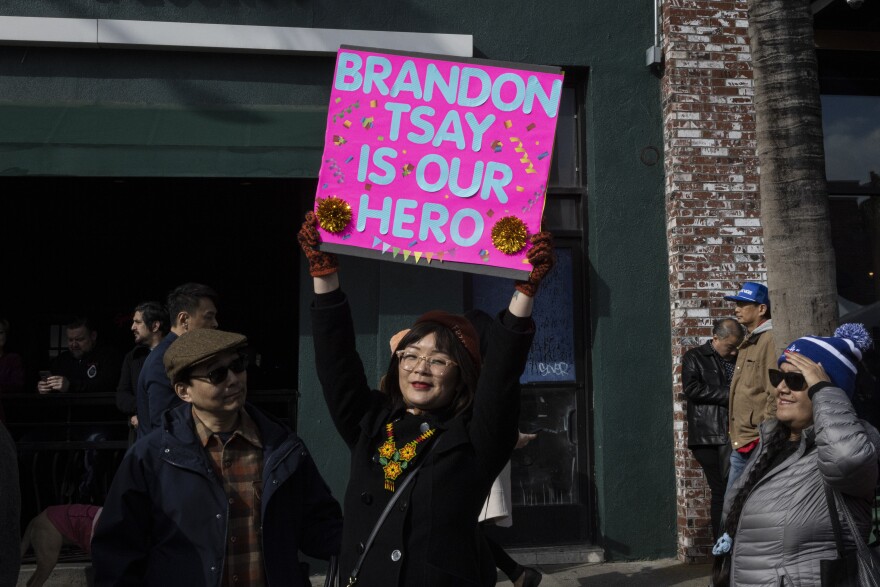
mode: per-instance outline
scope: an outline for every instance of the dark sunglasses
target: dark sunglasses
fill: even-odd
[[[203,375],[191,375],[191,378],[208,382],[214,385],[218,385],[224,382],[228,376],[228,370],[236,374],[240,374],[246,370],[248,365],[248,361],[247,357],[239,357],[225,366],[221,366],[211,370]]]
[[[776,388],[782,381],[785,381],[787,387],[793,391],[802,391],[807,389],[807,384],[805,378],[802,373],[788,372],[784,372],[780,370],[770,369],[768,371],[770,383]]]

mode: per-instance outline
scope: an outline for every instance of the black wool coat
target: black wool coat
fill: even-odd
[[[519,379],[524,367],[535,329],[530,319],[526,331],[520,332],[504,326],[497,318],[490,331],[491,339],[471,410],[458,416],[423,418],[438,432],[415,480],[402,494],[380,530],[359,573],[359,587],[422,587],[495,585],[496,571],[478,526],[478,514],[494,480],[505,465],[516,442],[519,412]],[[371,389],[355,346],[355,333],[347,300],[340,292],[339,303],[328,305],[318,303],[313,307],[312,320],[318,375],[335,425],[351,452],[350,477],[344,503],[343,543],[340,558],[341,584],[345,584],[364,543],[392,494],[384,489],[382,468],[377,459],[377,448],[385,441],[385,423],[395,420],[397,446],[401,446],[419,434],[420,419],[400,409],[393,412],[385,394]],[[407,477],[406,471],[396,481],[398,487]]]
[[[710,340],[702,345],[689,350],[684,355],[682,365],[682,386],[687,399],[688,447],[704,445],[721,445],[730,443],[728,431],[729,384],[721,361],[713,350]]]

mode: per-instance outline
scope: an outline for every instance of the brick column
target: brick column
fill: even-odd
[[[682,353],[710,338],[712,321],[732,314],[732,305],[721,297],[736,290],[739,283],[751,279],[765,281],[762,234],[759,216],[758,178],[751,65],[745,0],[662,0],[662,20],[664,63],[662,83],[665,177],[673,365],[674,419],[678,557],[685,562],[705,561],[711,549],[710,496],[702,471],[687,447],[686,400],[682,392],[680,374]]]

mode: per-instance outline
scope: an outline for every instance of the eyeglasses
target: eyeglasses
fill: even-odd
[[[214,385],[218,385],[222,383],[227,379],[229,370],[236,374],[240,374],[246,370],[248,365],[248,361],[247,357],[239,357],[225,366],[218,367],[202,375],[191,375],[191,379],[206,381]]]
[[[458,365],[455,361],[438,357],[421,356],[404,350],[400,350],[395,353],[399,360],[399,364],[402,369],[409,372],[415,370],[420,361],[424,360],[433,376],[442,376],[448,367]]]
[[[793,391],[804,391],[808,388],[804,375],[800,373],[790,372],[784,372],[780,370],[770,369],[768,371],[770,383],[775,387],[778,387],[781,382],[785,381],[787,387]]]

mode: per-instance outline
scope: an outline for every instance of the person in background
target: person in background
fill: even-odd
[[[355,344],[356,338],[349,302],[340,287],[337,257],[320,250],[316,215],[309,211],[297,237],[313,278],[312,328],[317,372],[334,425],[351,452],[350,479],[346,493],[340,576],[365,587],[438,587],[452,585],[496,585],[497,571],[478,526],[478,515],[493,482],[508,460],[516,442],[520,403],[519,378],[524,370],[535,327],[531,317],[534,296],[542,279],[553,266],[555,258],[550,233],[534,234],[527,258],[533,267],[527,281],[517,282],[510,303],[492,323],[485,366],[481,359],[478,334],[465,317],[437,310],[423,314],[400,340],[390,358],[381,390],[371,390]],[[392,500],[397,499],[385,518],[380,516]]]
[[[50,368],[51,375],[37,383],[37,391],[42,394],[52,393],[111,392],[118,381],[121,364],[120,354],[110,346],[99,344],[98,332],[90,319],[86,317],[78,317],[66,325],[68,350],[61,353],[51,361]]]
[[[169,330],[168,312],[160,302],[150,301],[139,304],[135,309],[131,326],[135,344],[134,348],[125,355],[117,388],[116,401],[118,409],[129,418],[129,424],[133,432],[138,428],[136,390],[137,382],[144,363],[148,355],[162,340]]]
[[[858,538],[843,530],[844,550],[854,551],[856,540],[866,539],[870,529],[880,450],[880,434],[873,426],[858,418],[850,400],[854,391],[858,363],[862,353],[873,343],[863,325],[845,324],[836,330],[834,337],[806,336],[790,344],[767,373],[778,392],[776,416],[763,421],[759,429],[759,443],[742,474],[725,498],[724,533],[714,547],[713,586],[734,585],[740,587],[782,585],[817,586],[821,585],[821,562],[839,559],[828,501],[836,499],[825,492],[837,490],[844,500],[834,508],[847,507],[862,533]]]
[[[769,380],[767,373],[774,363],[776,350],[772,329],[771,309],[768,289],[765,285],[754,282],[745,282],[736,294],[723,299],[735,302],[734,315],[747,331],[746,337],[738,349],[735,371],[730,384],[729,431],[732,448],[727,486],[727,491],[739,476],[750,458],[758,442],[758,427],[763,420],[774,415],[776,406],[775,387]]]
[[[19,472],[16,445],[4,424],[0,421],[0,586],[12,586],[16,585],[19,573],[21,559],[20,552],[20,539],[21,496],[19,482]]]
[[[6,349],[8,340],[8,336],[10,325],[7,319],[0,317],[0,422],[5,422],[5,416],[2,404],[2,397],[4,393],[18,393],[22,391],[24,387],[24,369],[22,360],[19,354],[10,352]]]
[[[686,352],[683,358],[681,376],[683,392],[687,399],[688,447],[702,468],[711,492],[711,520],[713,539],[718,539],[731,449],[728,431],[729,386],[734,373],[737,350],[744,337],[744,329],[735,319],[725,318],[714,322],[711,340]]]
[[[174,391],[163,364],[164,355],[168,348],[177,338],[190,331],[203,328],[214,329],[218,328],[217,315],[218,294],[210,287],[196,283],[186,283],[176,288],[168,294],[166,304],[172,329],[153,350],[145,360],[138,379],[136,396],[137,400],[138,439],[142,438],[158,426],[164,412],[183,403]]]
[[[96,586],[135,585],[164,587],[170,585],[248,585],[302,587],[310,585],[298,558],[298,551],[325,560],[339,552],[342,522],[341,511],[302,440],[286,426],[247,403],[247,339],[244,335],[211,329],[197,329],[177,338],[162,357],[168,376],[183,404],[165,412],[151,433],[130,447],[113,481],[91,543]]]
[[[40,394],[61,393],[111,393],[118,381],[122,357],[112,347],[100,343],[97,330],[89,318],[79,317],[66,325],[68,350],[55,357],[50,364],[50,375],[38,382],[37,389]],[[82,471],[78,478],[68,477],[64,482],[72,488],[69,498],[76,503],[98,503],[103,499],[107,481],[112,473],[112,454],[96,447],[83,450]],[[72,439],[98,443],[118,436],[112,426],[92,422],[82,423],[75,421],[69,422],[65,434]],[[37,430],[36,435],[46,434],[41,430]],[[61,431],[56,430],[48,433],[55,434]],[[75,474],[75,469],[71,469],[71,474]]]

